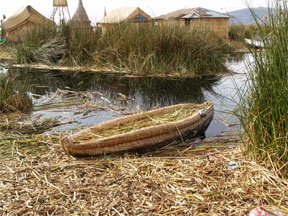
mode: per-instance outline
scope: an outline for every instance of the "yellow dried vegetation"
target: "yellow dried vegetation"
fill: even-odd
[[[167,146],[158,151],[143,155],[122,155],[82,159],[76,159],[67,155],[62,151],[57,137],[50,135],[22,138],[15,135],[7,139],[8,135],[1,134],[0,139],[0,197],[0,215],[230,215],[247,215],[252,208],[261,205],[265,207],[281,209],[284,216],[288,212],[288,182],[276,176],[273,172],[258,165],[247,157],[243,155],[239,147],[227,147],[223,149],[215,148],[210,145],[235,144],[235,136],[216,137],[209,141],[212,143],[203,143],[204,147],[193,146],[189,143],[172,146]],[[228,169],[231,161],[238,164],[238,168]],[[3,145],[7,147],[3,155]]]

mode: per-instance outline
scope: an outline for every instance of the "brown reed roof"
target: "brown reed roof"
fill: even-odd
[[[123,8],[117,8],[112,11],[102,18],[99,23],[118,23],[129,20],[138,15],[140,15],[144,17],[148,20],[152,20],[152,18],[146,13],[141,9],[138,7],[127,7]]]
[[[83,4],[82,0],[79,0],[78,8],[77,9],[72,19],[72,22],[85,23],[89,23],[90,25],[91,21],[89,19],[89,18],[83,5]]]
[[[159,19],[178,19],[188,14],[191,14],[195,12],[196,8],[192,8],[188,9],[182,9],[175,11],[162,15],[156,18]]]
[[[20,10],[13,15],[7,19],[3,21],[3,29],[5,29],[5,31],[11,31],[19,27],[20,26],[27,24],[29,22],[36,23],[40,24],[45,22],[54,23],[54,22],[50,20],[41,14],[32,7],[29,5],[24,8],[25,9]]]
[[[157,19],[162,19],[166,20],[171,19],[181,19],[203,18],[207,17],[212,18],[228,18],[230,17],[226,14],[221,13],[207,9],[199,7],[198,8],[182,9],[162,15],[156,18]]]

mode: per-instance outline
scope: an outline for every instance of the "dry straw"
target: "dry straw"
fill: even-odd
[[[246,215],[251,208],[262,205],[266,207],[271,206],[287,213],[288,207],[288,182],[275,176],[272,172],[258,165],[243,155],[238,147],[232,147],[222,150],[210,147],[202,148],[193,147],[190,143],[165,147],[148,155],[122,155],[98,158],[76,159],[63,153],[56,137],[46,135],[27,139],[14,137],[9,146],[10,150],[3,155],[0,147],[0,198],[0,211],[2,215],[156,215]],[[217,137],[204,145],[218,144],[235,144],[235,135],[230,137]],[[239,167],[229,170],[228,165],[230,161],[235,161]],[[0,143],[5,143],[6,135],[0,138]],[[34,153],[27,151],[33,149]],[[198,154],[194,154],[197,149]]]

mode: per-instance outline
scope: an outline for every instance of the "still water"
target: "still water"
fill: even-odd
[[[125,77],[117,75],[107,75],[91,73],[62,73],[53,71],[41,72],[36,72],[24,70],[12,70],[8,71],[16,75],[18,81],[29,85],[35,108],[31,115],[37,118],[48,118],[52,117],[62,121],[69,123],[53,128],[53,132],[61,132],[94,125],[121,116],[125,113],[139,112],[139,107],[142,110],[148,110],[169,105],[181,103],[202,103],[208,100],[213,102],[215,106],[215,112],[214,117],[209,127],[205,133],[206,137],[212,137],[224,133],[228,133],[232,130],[239,127],[237,118],[230,114],[235,107],[238,99],[235,83],[240,88],[245,82],[246,65],[252,58],[248,53],[240,57],[229,57],[226,64],[228,68],[232,73],[219,78],[170,79],[156,78],[137,78]]]

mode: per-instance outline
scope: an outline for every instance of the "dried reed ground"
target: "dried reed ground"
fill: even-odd
[[[14,139],[7,147],[4,135],[0,136],[0,215],[238,215],[246,215],[251,208],[261,205],[271,205],[288,211],[288,182],[277,177],[270,171],[263,168],[244,156],[238,147],[233,147],[222,150],[208,149],[197,155],[193,152],[201,150],[188,148],[174,152],[172,157],[167,153],[153,153],[152,156],[122,155],[108,157],[83,159],[76,159],[63,153],[58,142],[58,137],[48,136],[29,137],[25,139]],[[231,160],[240,164],[238,169],[228,170],[227,165]]]

